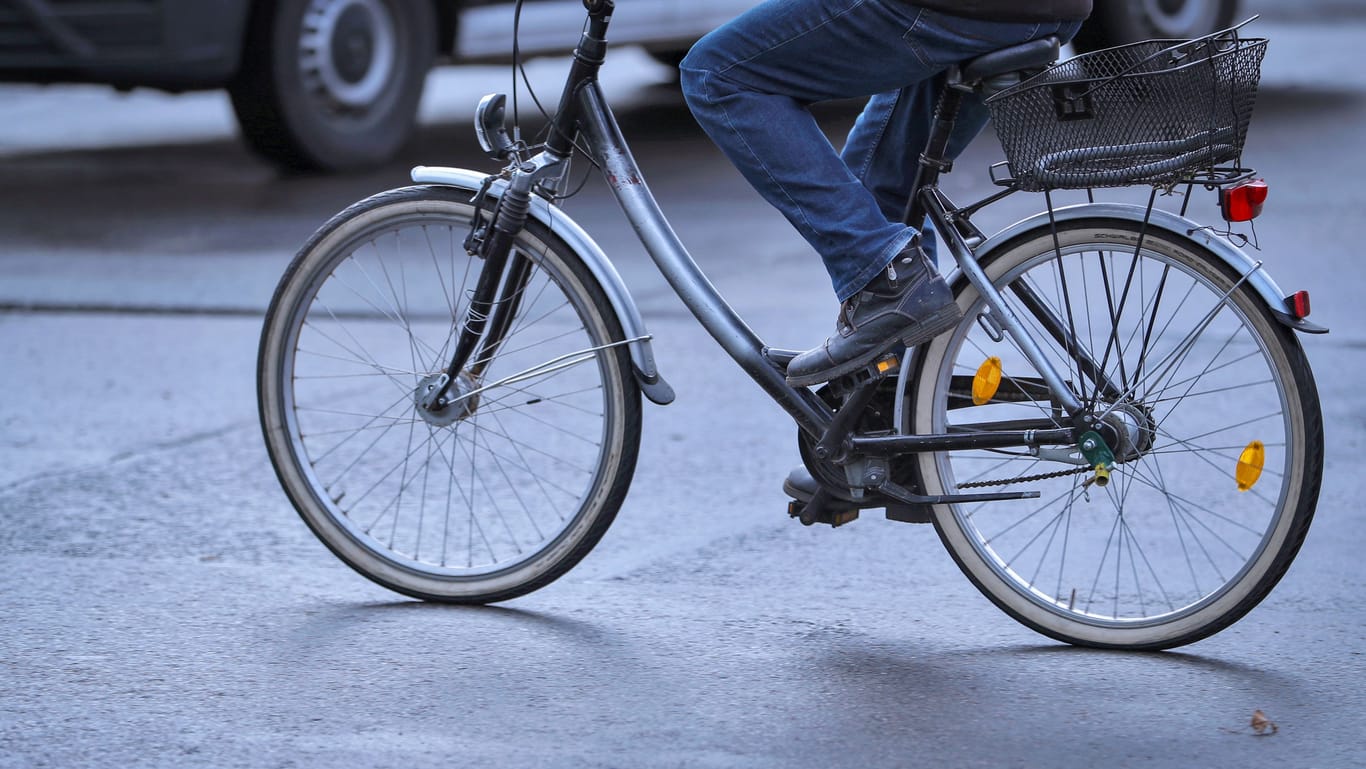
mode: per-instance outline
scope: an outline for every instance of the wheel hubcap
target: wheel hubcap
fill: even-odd
[[[1153,27],[1161,36],[1175,38],[1192,37],[1207,33],[1217,18],[1217,3],[1213,0],[1144,0],[1142,7],[1144,14]]]
[[[362,81],[372,62],[375,42],[372,29],[363,9],[356,6],[351,6],[346,8],[337,20],[332,43],[332,53],[333,65],[340,77],[348,84],[354,84]]]
[[[363,111],[383,95],[397,68],[397,36],[391,11],[382,0],[313,0],[305,13],[300,43],[300,66],[306,85],[336,108],[343,110]]]

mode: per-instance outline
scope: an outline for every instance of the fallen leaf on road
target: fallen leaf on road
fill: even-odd
[[[1250,724],[1257,736],[1269,736],[1278,733],[1278,727],[1276,723],[1268,719],[1262,710],[1256,709],[1252,715]]]

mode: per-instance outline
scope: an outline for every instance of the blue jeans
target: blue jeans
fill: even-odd
[[[921,8],[902,0],[768,0],[701,39],[680,65],[683,92],[694,115],[712,139],[758,191],[783,214],[822,257],[841,302],[859,291],[918,234],[901,221],[919,158],[930,133],[934,106],[948,66],[976,56],[1054,33],[1070,40],[1080,23],[998,23],[956,17]],[[814,102],[852,97],[871,97],[847,138],[843,151],[837,153],[807,108]],[[948,147],[955,157],[984,126],[989,115],[979,99],[967,98]]]

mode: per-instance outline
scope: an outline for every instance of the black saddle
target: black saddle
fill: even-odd
[[[969,60],[959,65],[956,80],[965,86],[975,88],[980,85],[985,85],[991,90],[997,90],[1015,83],[1042,70],[1057,60],[1060,54],[1061,42],[1057,36],[1046,36],[1032,41],[991,52]]]

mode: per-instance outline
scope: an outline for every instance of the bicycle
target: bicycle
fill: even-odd
[[[1047,38],[978,57],[951,70],[905,218],[912,225],[933,224],[959,265],[950,282],[964,316],[958,327],[915,350],[891,350],[868,368],[815,389],[789,387],[783,369],[794,353],[768,348],[714,289],[680,243],[649,191],[595,79],[605,57],[612,0],[585,0],[587,22],[543,146],[515,142],[504,127],[505,96],[484,97],[474,123],[482,147],[507,166],[497,175],[434,166],[413,169],[414,185],[362,199],[324,224],[300,250],[276,289],[262,334],[257,380],[262,426],[278,479],[307,525],[338,557],[364,576],[394,591],[426,600],[478,604],[505,600],[547,586],[586,555],[609,527],[628,490],[640,441],[642,395],[660,405],[674,399],[653,358],[652,337],[609,258],[555,202],[567,184],[568,160],[582,150],[600,170],[663,276],[713,338],[799,426],[799,448],[819,488],[787,511],[804,523],[843,524],[879,506],[895,521],[931,522],[964,574],[996,605],[1029,628],[1071,644],[1154,650],[1196,641],[1231,625],[1265,597],[1290,565],[1311,523],[1322,473],[1323,434],[1316,388],[1295,332],[1327,331],[1307,321],[1307,294],[1284,295],[1261,266],[1217,231],[1153,206],[1158,190],[1217,190],[1229,220],[1248,221],[1259,212],[1266,188],[1238,163],[1266,40],[1239,37],[1237,28],[1193,41],[1156,41],[1056,62],[1059,41]],[[965,91],[987,92],[1009,160],[991,169],[1000,192],[959,207],[938,190],[948,132]],[[1020,191],[1044,191],[1048,209],[987,238],[970,221],[978,209]],[[1051,189],[1153,184],[1147,207],[1094,202],[1055,208]],[[1195,77],[1219,86],[1182,110],[1170,107]],[[1134,109],[1149,115],[1153,135],[1115,139],[1114,126],[1134,124]],[[1174,130],[1184,112],[1218,117]],[[1127,101],[1118,119],[1101,120],[1110,105]]]

